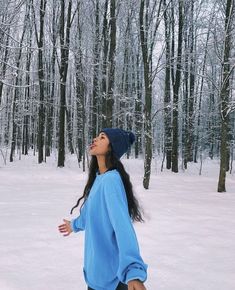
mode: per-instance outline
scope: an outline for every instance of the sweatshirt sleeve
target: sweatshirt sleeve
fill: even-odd
[[[86,202],[85,202],[81,209],[80,215],[76,218],[72,219],[70,224],[71,226],[72,231],[75,232],[81,231],[85,230],[86,218]]]
[[[121,282],[127,284],[131,280],[138,279],[145,283],[147,277],[147,269],[148,265],[144,263],[141,257],[138,243],[136,235],[131,219],[129,215],[126,194],[124,186],[121,177],[117,176],[109,175],[107,179],[104,182],[104,198],[106,205],[109,217],[114,230],[119,251],[119,266],[117,275]]]

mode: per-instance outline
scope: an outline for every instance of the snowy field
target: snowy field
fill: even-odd
[[[143,161],[131,159],[121,159],[130,174],[134,189],[145,210],[145,223],[134,224],[139,242],[142,256],[145,262],[149,265],[148,272],[148,279],[145,284],[148,290],[235,290],[235,172],[227,175],[227,193],[216,193],[219,171],[219,161],[204,160],[202,175],[199,175],[199,164],[191,164],[187,171],[176,174],[166,170],[160,172],[161,160],[152,163],[152,173],[149,191],[142,188]],[[37,165],[37,157],[28,157],[22,156],[22,160],[6,165],[0,159],[0,227],[1,231],[0,248],[0,290],[85,290],[86,286],[84,282],[82,270],[83,260],[84,232],[81,232],[65,237],[56,228],[63,222],[63,218],[70,219],[78,215],[79,209],[74,210],[74,215],[70,215],[70,210],[82,193],[87,177],[77,165],[76,157],[67,157],[66,167],[62,169],[56,168],[56,157],[51,157],[46,164]]]

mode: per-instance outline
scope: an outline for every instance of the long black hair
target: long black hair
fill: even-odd
[[[143,210],[140,206],[138,201],[134,195],[132,187],[132,183],[130,181],[130,177],[128,173],[126,172],[124,167],[120,160],[114,155],[111,142],[110,144],[109,142],[109,147],[110,149],[105,156],[105,162],[106,166],[108,169],[107,171],[115,169],[119,172],[122,179],[124,185],[127,198],[129,214],[133,222],[136,221],[140,222],[144,222],[144,220],[141,213]],[[84,199],[84,200],[81,206],[82,207],[89,195],[89,193],[96,177],[96,173],[99,169],[97,159],[95,155],[94,154],[91,158],[89,166],[89,171],[88,180],[84,190],[83,194],[78,200],[75,206],[71,208],[70,214],[72,214],[73,210],[77,207],[82,199]]]

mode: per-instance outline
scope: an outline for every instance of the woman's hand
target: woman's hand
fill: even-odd
[[[142,282],[139,280],[132,280],[128,282],[128,290],[146,290],[145,286],[144,286],[143,282]]]
[[[62,236],[67,236],[72,232],[71,223],[71,222],[65,219],[62,220],[65,222],[65,223],[58,226],[59,231],[62,233],[67,233]]]

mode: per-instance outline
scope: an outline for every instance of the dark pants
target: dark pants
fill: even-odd
[[[116,290],[128,290],[128,286],[127,285],[120,282],[117,287]],[[93,289],[89,287],[88,286],[88,290],[96,290],[94,289]]]

